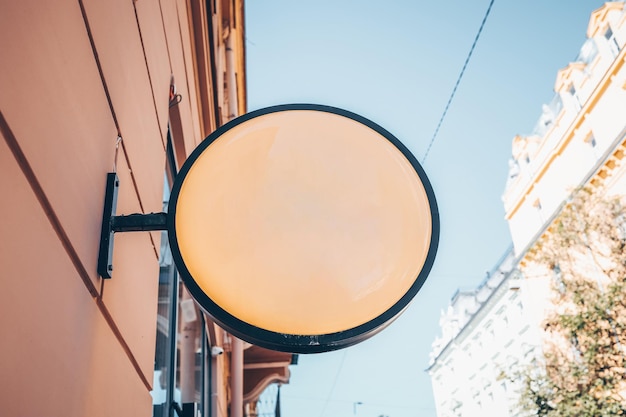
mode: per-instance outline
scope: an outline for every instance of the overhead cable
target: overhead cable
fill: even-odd
[[[439,121],[425,153],[422,159],[422,164],[426,162],[427,157],[434,142],[438,135],[441,126],[445,118],[463,76],[484,26],[487,19],[490,13],[494,0],[491,0],[475,38],[459,75]]]
[[[344,349],[336,373],[330,390],[328,394],[321,412],[319,417],[324,417],[329,403],[334,393],[338,378],[341,373],[346,356],[347,350]]]

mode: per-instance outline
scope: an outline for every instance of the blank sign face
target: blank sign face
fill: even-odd
[[[422,284],[432,265],[439,235],[438,215],[431,188],[417,161],[393,136],[368,120],[339,109],[313,105],[287,105],[257,111],[235,120],[210,136],[195,150],[183,167],[175,183],[170,202],[169,237],[178,269],[191,294],[208,314],[233,334],[252,343],[273,349],[305,353],[336,349],[361,341],[385,326],[403,310]]]

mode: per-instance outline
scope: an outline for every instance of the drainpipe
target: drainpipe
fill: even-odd
[[[231,335],[232,340],[231,357],[231,392],[232,396],[231,405],[231,417],[243,417],[243,367],[244,345],[243,341]]]
[[[237,84],[236,75],[236,65],[234,47],[234,32],[231,28],[226,39],[226,72],[228,108],[228,119],[229,121],[235,118],[238,114]]]
[[[183,409],[183,414],[186,416],[196,414],[192,411],[195,409],[195,393],[196,389],[195,374],[196,345],[198,316],[196,315],[194,303],[187,291],[184,291],[181,303],[182,317],[182,331],[180,345],[180,374],[181,402]]]
[[[216,356],[211,355],[211,374],[210,378],[211,382],[210,384],[211,390],[211,406],[210,417],[218,417],[218,411],[219,413],[218,404],[219,397],[218,394],[218,382],[219,384],[218,375],[218,360]]]
[[[192,323],[184,323],[181,341],[180,352],[180,372],[181,400],[182,404],[189,403],[193,403],[195,399],[195,348],[196,330]]]

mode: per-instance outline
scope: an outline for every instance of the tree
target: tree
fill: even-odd
[[[554,307],[543,324],[547,337],[540,365],[527,368],[508,377],[517,380],[521,388],[519,407],[531,415],[592,417],[626,415],[626,214],[619,199],[602,198],[603,193],[585,188],[576,192],[536,246],[533,261],[553,276]]]

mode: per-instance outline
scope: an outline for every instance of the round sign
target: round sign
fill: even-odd
[[[415,158],[393,135],[374,123],[348,111],[322,105],[295,104],[266,108],[241,116],[213,132],[193,151],[176,178],[169,203],[168,232],[175,263],[188,290],[203,309],[222,327],[241,339],[266,348],[296,353],[313,353],[343,348],[366,339],[387,325],[402,312],[423,284],[433,264],[439,237],[439,216],[432,188],[422,168]]]

